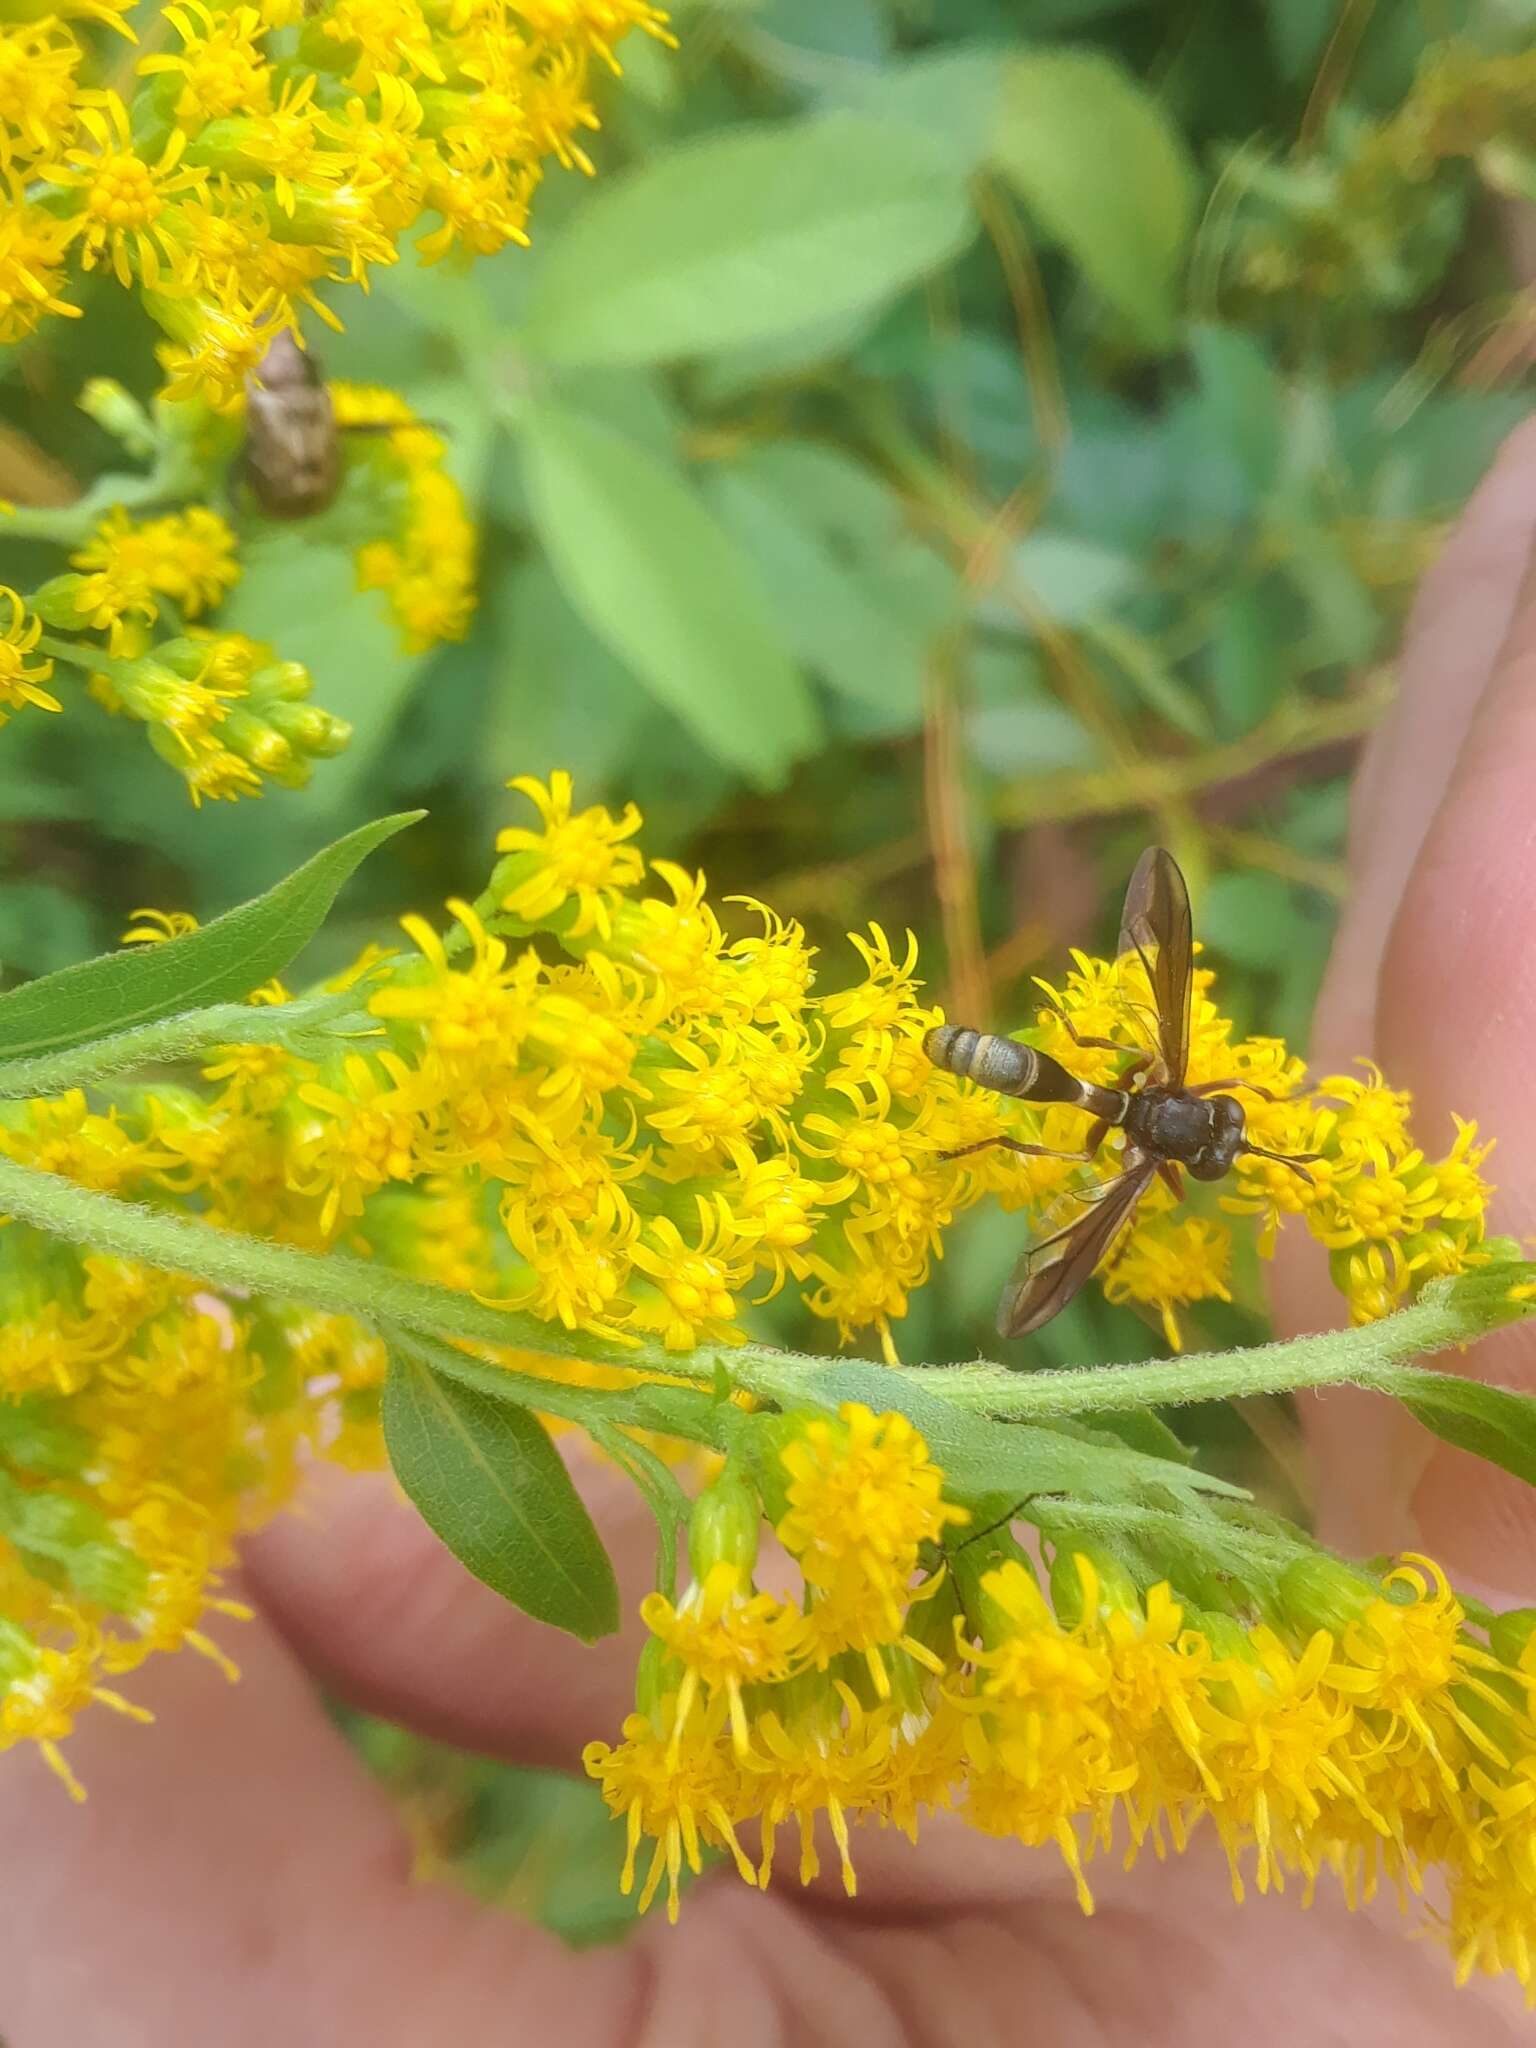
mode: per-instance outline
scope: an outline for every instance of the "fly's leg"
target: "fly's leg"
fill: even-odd
[[[1054,1001],[1049,1006],[1075,1046],[1082,1050],[1107,1050],[1121,1055],[1132,1054],[1130,1062],[1118,1075],[1116,1085],[1122,1089],[1152,1066],[1155,1057],[1152,1053],[1134,1048],[1103,1037],[1080,1034],[1064,1009]]]
[[[1272,1103],[1280,1099],[1271,1091],[1240,1077],[1234,1077],[1227,1079],[1211,1080],[1185,1090],[1190,1097],[1200,1098],[1219,1093],[1240,1089],[1254,1094],[1263,1100]]]
[[[1022,1156],[1055,1159],[1081,1163],[1089,1161],[1093,1156],[1093,1150],[1064,1151],[1020,1141],[1004,1134],[998,1134],[938,1155],[941,1160],[950,1161],[962,1158],[996,1145]]]

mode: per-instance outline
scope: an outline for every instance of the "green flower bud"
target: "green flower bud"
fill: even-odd
[[[157,453],[159,440],[155,427],[143,405],[116,380],[96,376],[87,382],[78,400],[79,408],[116,440],[135,458],[147,461]]]
[[[728,1562],[736,1566],[744,1578],[749,1578],[756,1560],[762,1511],[756,1491],[729,1464],[719,1478],[696,1498],[689,1521],[688,1552],[693,1578],[702,1582],[717,1563]]]
[[[308,696],[312,688],[312,677],[305,665],[292,659],[268,663],[259,668],[251,678],[249,693],[252,700],[266,710],[275,702],[296,702]]]
[[[78,595],[86,580],[79,574],[68,572],[48,580],[28,597],[28,604],[49,625],[70,630],[81,630],[87,625],[87,618],[79,603]]]
[[[236,705],[228,710],[219,727],[219,736],[223,744],[266,774],[278,775],[292,762],[294,752],[288,741],[261,718],[242,706]]]
[[[350,723],[313,704],[275,701],[261,707],[272,729],[286,740],[296,753],[311,757],[330,758],[344,750],[353,735]]]
[[[1281,1613],[1292,1626],[1307,1636],[1321,1627],[1336,1636],[1363,1615],[1373,1600],[1383,1597],[1383,1589],[1358,1570],[1320,1553],[1295,1561],[1285,1569],[1278,1584]]]

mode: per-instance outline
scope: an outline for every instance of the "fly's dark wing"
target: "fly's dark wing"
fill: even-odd
[[[1089,1206],[1067,1227],[1031,1246],[1019,1259],[1004,1291],[998,1314],[998,1332],[1005,1338],[1021,1337],[1041,1327],[1073,1299],[1108,1251],[1157,1171],[1155,1161],[1142,1159],[1092,1194]]]
[[[1183,1083],[1188,1061],[1193,955],[1192,922],[1186,883],[1178,866],[1167,850],[1154,846],[1142,854],[1127,889],[1119,943],[1121,955],[1138,951],[1146,965],[1158,1018],[1158,1038],[1166,1086],[1179,1087]]]

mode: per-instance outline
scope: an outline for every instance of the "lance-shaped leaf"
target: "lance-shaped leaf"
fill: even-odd
[[[1536,1485],[1536,1397],[1458,1376],[1405,1367],[1373,1371],[1369,1384],[1399,1400],[1420,1423],[1440,1439],[1508,1471],[1527,1484]]]
[[[324,849],[272,889],[199,928],[163,943],[108,953],[32,981],[0,997],[0,1061],[26,1059],[69,1050],[180,1013],[241,998],[284,969],[320,927],[342,885],[376,846],[425,814],[419,811],[394,815],[361,827]]]
[[[395,1356],[390,1363],[382,1404],[385,1439],[394,1472],[428,1524],[472,1573],[526,1613],[590,1642],[618,1626],[618,1591],[610,1560],[559,1455],[537,1416],[440,1375],[413,1358]]]

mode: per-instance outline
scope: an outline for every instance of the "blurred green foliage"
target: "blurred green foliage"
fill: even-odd
[[[590,184],[573,176],[539,194],[535,246],[456,277],[400,265],[322,346],[332,373],[390,384],[452,430],[451,464],[482,521],[481,608],[468,641],[426,658],[399,655],[376,594],[353,594],[345,503],[302,528],[247,533],[245,577],[224,617],[312,666],[319,701],[355,722],[355,745],[305,792],[195,815],[134,762],[108,722],[18,720],[0,739],[0,957],[30,972],[111,940],[139,902],[216,911],[369,816],[419,802],[433,815],[371,863],[331,944],[350,948],[388,915],[475,885],[513,773],[569,767],[584,798],[639,801],[650,851],[706,865],[717,895],[746,890],[803,919],[837,971],[846,928],[873,918],[918,931],[935,989],[974,1021],[1013,1022],[1070,944],[1103,941],[1139,846],[1163,837],[1192,873],[1199,927],[1239,1022],[1302,1039],[1341,892],[1346,783],[1354,748],[1388,699],[1391,653],[1411,591],[1500,439],[1522,415],[1532,316],[1517,209],[1536,191],[1536,4],[1531,0],[1245,0],[737,0],[678,8],[679,56],[631,39]],[[585,1791],[454,1763],[471,1864],[578,1936],[619,1926]],[[87,373],[151,388],[148,341],[112,295],[0,371],[0,418],[83,481],[114,458],[74,400]],[[984,1345],[1019,1225],[988,1211],[969,1217],[901,1337],[910,1358],[965,1357]],[[1047,1359],[1136,1357],[1156,1340],[1095,1296],[1035,1340]],[[1282,1413],[1213,1420],[1220,1461],[1284,1494],[1288,1423]],[[1222,1343],[1263,1333],[1253,1273],[1198,1335]],[[46,550],[17,550],[6,581],[58,566]],[[805,1335],[782,1300],[762,1328],[790,1340]]]

